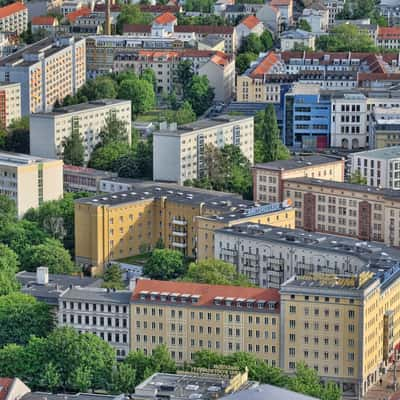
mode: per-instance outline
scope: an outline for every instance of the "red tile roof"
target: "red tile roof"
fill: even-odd
[[[74,11],[66,15],[67,20],[71,23],[75,22],[75,21],[78,17],[85,16],[91,14],[91,10],[89,8],[83,7],[82,8]]]
[[[94,8],[94,12],[105,12],[106,9],[105,4],[96,4]],[[110,11],[113,12],[120,12],[121,10],[121,6],[118,4],[111,4],[110,7]]]
[[[393,40],[400,39],[400,27],[379,27],[378,34],[378,40]]]
[[[168,24],[173,22],[177,20],[176,16],[170,13],[171,12],[166,12],[156,18],[155,17],[154,23],[161,25]]]
[[[5,400],[7,396],[9,390],[13,382],[13,379],[9,378],[0,378],[0,400]]]
[[[235,27],[229,26],[206,25],[178,25],[174,27],[174,32],[188,33],[192,32],[204,34],[233,34],[234,28]]]
[[[31,23],[33,25],[43,25],[54,26],[56,21],[56,19],[55,17],[47,16],[35,16],[37,17],[33,17]]]
[[[180,12],[180,7],[177,5],[164,5],[158,4],[156,5],[140,5],[140,9],[142,12],[146,12],[156,14],[161,14],[167,12],[171,12],[169,13],[175,14]]]
[[[124,24],[123,27],[123,33],[150,33],[151,31],[151,25],[139,24]]]
[[[252,78],[262,77],[266,74],[268,74],[273,66],[278,62],[279,62],[279,58],[277,54],[273,52],[269,52],[255,68],[251,71],[250,76]]]
[[[218,50],[214,56],[212,56],[211,61],[216,64],[223,67],[227,66],[231,61],[231,58],[226,54],[222,52],[219,51]]]
[[[252,15],[248,16],[240,22],[242,23],[240,24],[244,24],[247,28],[251,30],[252,29],[259,24],[260,24],[261,21],[256,17]]]
[[[4,18],[9,16],[13,14],[27,9],[27,7],[23,4],[19,2],[17,2],[8,5],[4,7],[0,8],[0,18]]]
[[[140,294],[142,291],[175,294],[186,295],[192,296],[197,294],[199,297],[197,303],[191,303],[191,306],[213,306],[215,297],[240,299],[244,302],[247,299],[253,299],[257,301],[271,302],[275,302],[275,312],[279,312],[279,307],[276,303],[279,303],[280,298],[279,290],[270,288],[250,288],[233,286],[215,285],[202,284],[185,282],[166,281],[139,279],[132,295],[132,301],[140,301]]]

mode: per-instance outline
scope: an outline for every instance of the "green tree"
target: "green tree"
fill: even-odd
[[[19,153],[29,154],[30,150],[29,137],[29,117],[25,116],[21,118],[12,121],[8,129],[8,134],[6,142],[6,149],[9,151]]]
[[[136,370],[129,365],[125,362],[118,364],[112,375],[112,391],[117,394],[126,393],[124,394],[129,394],[133,393],[136,385]]]
[[[311,32],[312,30],[312,29],[310,25],[306,20],[302,19],[301,19],[298,24],[298,28],[303,30],[306,31]]]
[[[122,277],[122,272],[120,266],[117,264],[113,264],[108,267],[107,268],[104,274],[103,279],[104,281],[102,285],[103,288],[122,289],[126,288],[125,287]]]
[[[92,153],[89,161],[88,166],[92,168],[108,171],[114,171],[114,166],[117,160],[121,157],[129,154],[130,150],[128,146],[124,143],[111,142],[113,143],[102,146],[97,147]]]
[[[254,33],[250,33],[244,40],[242,45],[241,52],[246,53],[253,53],[258,55],[259,53],[264,51],[265,49],[260,37]]]
[[[0,296],[9,294],[19,289],[19,285],[15,277],[18,270],[19,264],[17,256],[9,247],[5,245],[0,243]]]
[[[238,273],[235,266],[229,263],[220,260],[216,260],[205,260],[190,263],[187,271],[183,278],[183,280],[192,282],[219,285],[230,285],[246,287],[252,286],[251,282],[242,274]]]
[[[361,170],[356,170],[356,171],[352,173],[350,177],[349,182],[353,184],[366,185],[367,185],[367,178],[363,176],[362,175],[360,171]]]
[[[115,113],[109,112],[105,119],[105,124],[101,130],[99,135],[102,146],[115,142],[127,142],[129,133],[127,129],[127,125],[126,121],[118,119]]]
[[[167,346],[165,344],[158,346],[154,349],[150,358],[150,363],[152,370],[156,372],[171,373],[175,373],[177,369],[174,361],[171,357],[170,352]]]
[[[144,79],[129,79],[121,82],[118,92],[118,98],[122,99],[131,100],[132,106],[132,114],[135,116],[150,110],[154,107],[155,103],[155,96],[154,89],[151,83]]]
[[[117,19],[117,33],[122,34],[123,25],[128,24],[146,24],[150,23],[152,19],[151,15],[146,13],[142,13],[138,5],[129,4],[125,4],[121,6],[121,11]]]
[[[170,123],[175,122],[179,125],[187,124],[196,120],[196,115],[193,110],[192,107],[188,101],[184,101],[180,107],[176,111],[172,110],[168,110],[165,114],[166,121]]]
[[[261,34],[260,39],[263,46],[263,50],[266,51],[267,51],[273,48],[274,42],[274,40],[272,34],[269,30],[263,30],[265,31]]]
[[[14,201],[8,197],[0,194],[0,227],[4,227],[7,223],[12,222],[16,222],[17,218],[17,210],[16,206],[15,201]]]
[[[90,101],[104,99],[112,99],[116,98],[117,92],[117,85],[115,81],[109,76],[101,76],[94,79],[88,80],[78,91],[77,96],[78,102]],[[67,97],[64,101],[64,105],[69,105],[65,103]]]
[[[63,160],[65,164],[80,166],[84,166],[84,151],[85,153],[83,142],[83,140],[78,131],[73,131],[70,136],[64,139],[62,143],[63,149]]]
[[[40,382],[40,386],[41,386],[47,389],[52,393],[54,393],[61,385],[61,377],[59,372],[52,362],[48,362],[44,367],[43,375]]]
[[[145,378],[149,377],[153,372],[151,368],[151,362],[150,358],[145,355],[142,350],[130,352],[126,358],[124,359],[123,364],[128,365],[131,369],[131,370],[135,371],[135,386],[142,382]]]
[[[42,337],[47,336],[52,330],[54,326],[54,317],[49,306],[45,303],[37,301],[34,297],[24,294],[18,292],[14,292],[0,297],[0,348],[10,343],[25,345],[29,340],[31,335]]]
[[[183,256],[181,252],[173,250],[167,249],[154,249],[151,255],[145,263],[143,271],[144,275],[150,277],[151,279],[168,280],[174,279],[183,275],[185,271]]]
[[[258,56],[254,53],[245,52],[240,54],[236,57],[236,70],[239,75],[243,74],[250,66],[251,62],[257,60]]]
[[[196,75],[192,78],[188,87],[187,87],[184,99],[189,102],[193,110],[196,114],[198,116],[202,115],[212,104],[214,97],[214,90],[210,87],[208,79],[205,75],[201,76]]]
[[[191,82],[193,77],[194,77],[193,65],[191,61],[189,60],[182,60],[184,61],[180,61],[175,71],[174,79],[175,85],[178,85],[181,89],[181,93],[184,97]]]
[[[153,87],[154,91],[156,88],[156,76],[154,70],[150,68],[146,68],[141,74],[141,79],[148,81]]]
[[[44,266],[48,267],[50,273],[57,274],[71,274],[76,271],[76,267],[72,261],[69,253],[57,239],[47,239],[41,244],[28,247],[22,263],[27,270],[35,271],[37,267]]]

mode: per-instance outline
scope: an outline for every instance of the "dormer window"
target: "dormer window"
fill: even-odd
[[[232,303],[234,299],[235,298],[229,297],[225,299],[225,305],[229,307],[232,306]]]
[[[163,302],[167,301],[167,300],[169,293],[167,292],[162,292],[160,295],[160,300]]]
[[[247,308],[253,308],[255,301],[254,299],[248,299],[247,302]]]
[[[189,294],[182,294],[181,297],[181,303],[186,303],[187,301],[190,296]]]
[[[214,298],[214,305],[220,306],[222,304],[223,298],[224,297],[218,297],[220,296]]]
[[[152,301],[156,300],[158,295],[159,295],[159,292],[151,292],[150,294],[150,298]]]
[[[171,302],[175,302],[177,301],[177,297],[180,295],[177,293],[171,293],[170,296],[170,300]]]
[[[201,295],[192,295],[191,298],[191,303],[195,304],[198,303],[200,296]]]
[[[259,309],[263,309],[265,305],[265,301],[261,300],[260,299],[257,303],[257,308]]]
[[[147,291],[141,291],[140,294],[140,300],[146,300],[146,298],[149,292]]]
[[[268,309],[271,310],[275,310],[275,302],[268,302]]]

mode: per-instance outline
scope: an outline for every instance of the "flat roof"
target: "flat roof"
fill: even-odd
[[[60,161],[56,159],[50,159],[19,153],[3,152],[2,150],[0,153],[0,165],[5,165],[15,167],[39,163],[55,161]]]
[[[295,156],[288,160],[280,160],[264,163],[259,163],[254,165],[254,169],[261,168],[259,169],[278,170],[291,170],[325,164],[336,162],[343,160],[343,158],[335,156],[322,155],[316,154],[318,155]]]
[[[122,304],[129,305],[130,299],[132,292],[128,290],[115,290],[103,288],[93,287],[74,287],[69,289],[64,293],[61,296],[63,300],[73,300],[90,301],[102,303],[107,303]]]
[[[85,393],[70,394],[66,393],[55,394],[44,392],[30,392],[21,397],[22,400],[110,400],[119,398],[124,399],[125,397],[118,396],[97,394]]]
[[[379,149],[369,150],[355,153],[352,157],[364,157],[377,159],[388,160],[396,158],[400,158],[400,146],[393,146],[391,147],[387,147]],[[385,123],[389,123],[388,119]]]

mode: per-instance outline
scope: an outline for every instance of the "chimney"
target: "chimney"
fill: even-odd
[[[43,285],[47,285],[49,280],[49,276],[48,269],[47,267],[38,267],[36,271],[36,273],[37,283]]]
[[[107,35],[111,35],[111,10],[110,12],[111,4],[112,0],[106,0],[105,3],[105,34]]]
[[[129,281],[129,289],[130,291],[134,291],[134,290],[136,286],[136,278],[131,278]]]

